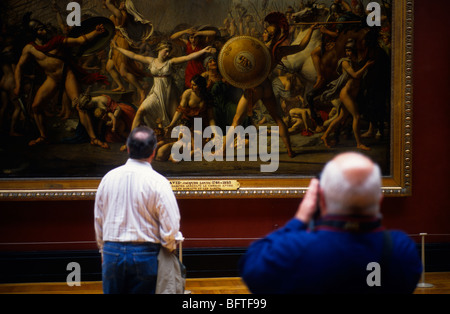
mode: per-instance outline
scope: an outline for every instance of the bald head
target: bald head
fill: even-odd
[[[152,129],[144,126],[140,126],[133,129],[130,133],[127,140],[127,146],[130,158],[135,159],[146,159],[150,157],[153,153],[156,148],[157,140],[155,133]]]
[[[379,167],[370,159],[362,154],[350,152],[338,155],[327,164],[322,173],[320,183],[324,198],[327,213],[332,214],[342,214],[371,215],[378,214],[380,201],[382,196],[381,191],[381,173]]]
[[[333,161],[341,170],[345,178],[353,185],[360,185],[372,174],[374,167],[374,163],[368,158],[363,155],[355,153],[343,153],[334,158]]]

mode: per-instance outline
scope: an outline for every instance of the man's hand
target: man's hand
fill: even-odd
[[[95,31],[99,34],[103,33],[105,32],[105,28],[104,28],[103,24],[99,24],[98,26],[97,24]]]
[[[319,186],[319,180],[314,177],[311,181],[307,191],[302,201],[299,206],[295,217],[304,223],[308,224],[313,216],[316,210],[318,198]]]
[[[320,28],[322,27],[320,23],[315,23],[310,27],[314,30],[318,29],[322,29]]]

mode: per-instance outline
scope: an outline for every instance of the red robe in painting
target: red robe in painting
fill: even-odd
[[[202,74],[205,70],[203,63],[204,58],[199,57],[199,58],[192,60],[188,62],[185,71],[185,87],[187,88],[191,88],[191,80],[194,75],[198,74]],[[186,54],[188,55],[195,52],[202,50],[204,47],[198,46],[194,49],[191,44],[192,43],[188,42],[186,48]]]
[[[64,44],[66,37],[61,35],[56,35],[45,44],[43,45],[39,45],[34,42],[29,43],[37,50],[46,54],[47,56],[60,59],[67,65],[71,67],[71,68],[78,80],[85,84],[90,85],[99,82],[109,85],[107,77],[99,74],[100,73],[90,73],[85,70],[74,61],[73,57],[68,49]],[[62,51],[63,55],[61,56],[49,53],[54,50]]]
[[[136,110],[130,105],[123,103],[119,103],[115,101],[110,97],[106,95],[102,95],[108,98],[108,101],[106,105],[107,108],[107,112],[114,113],[118,106],[121,108],[121,113],[118,119],[120,119],[125,123],[127,131],[131,131],[133,121],[136,114]],[[124,138],[118,134],[114,132],[112,132],[111,127],[108,127],[105,134],[105,141],[110,143],[126,141],[126,138]]]

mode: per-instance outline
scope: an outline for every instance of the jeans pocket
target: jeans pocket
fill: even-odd
[[[154,281],[157,275],[158,262],[157,260],[158,252],[134,252],[133,255],[133,260],[135,268],[137,278],[140,280],[149,280]]]
[[[102,271],[103,280],[109,280],[115,277],[117,277],[118,273],[120,273],[118,268],[119,264],[120,255],[119,253],[109,252],[104,250],[103,252],[103,256]]]

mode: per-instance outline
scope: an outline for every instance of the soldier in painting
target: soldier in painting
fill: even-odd
[[[32,111],[39,133],[39,137],[29,142],[30,146],[42,144],[48,141],[44,120],[44,108],[59,89],[61,93],[65,91],[75,107],[80,93],[80,85],[77,76],[77,69],[68,50],[69,47],[82,45],[104,32],[103,25],[98,25],[95,30],[85,35],[75,38],[66,37],[57,35],[52,37],[46,26],[38,20],[30,20],[29,25],[34,35],[34,40],[24,47],[22,53],[15,70],[15,87],[14,91],[15,95],[19,95],[21,88],[21,83],[22,69],[29,59],[34,58],[39,66],[43,69],[46,75],[46,79],[37,91],[32,104]],[[105,144],[96,137],[89,115],[86,111],[77,108],[80,121],[86,130],[91,140],[91,144],[105,147]],[[94,83],[89,79],[105,79],[101,77],[93,75],[89,75],[81,79],[86,83]]]

